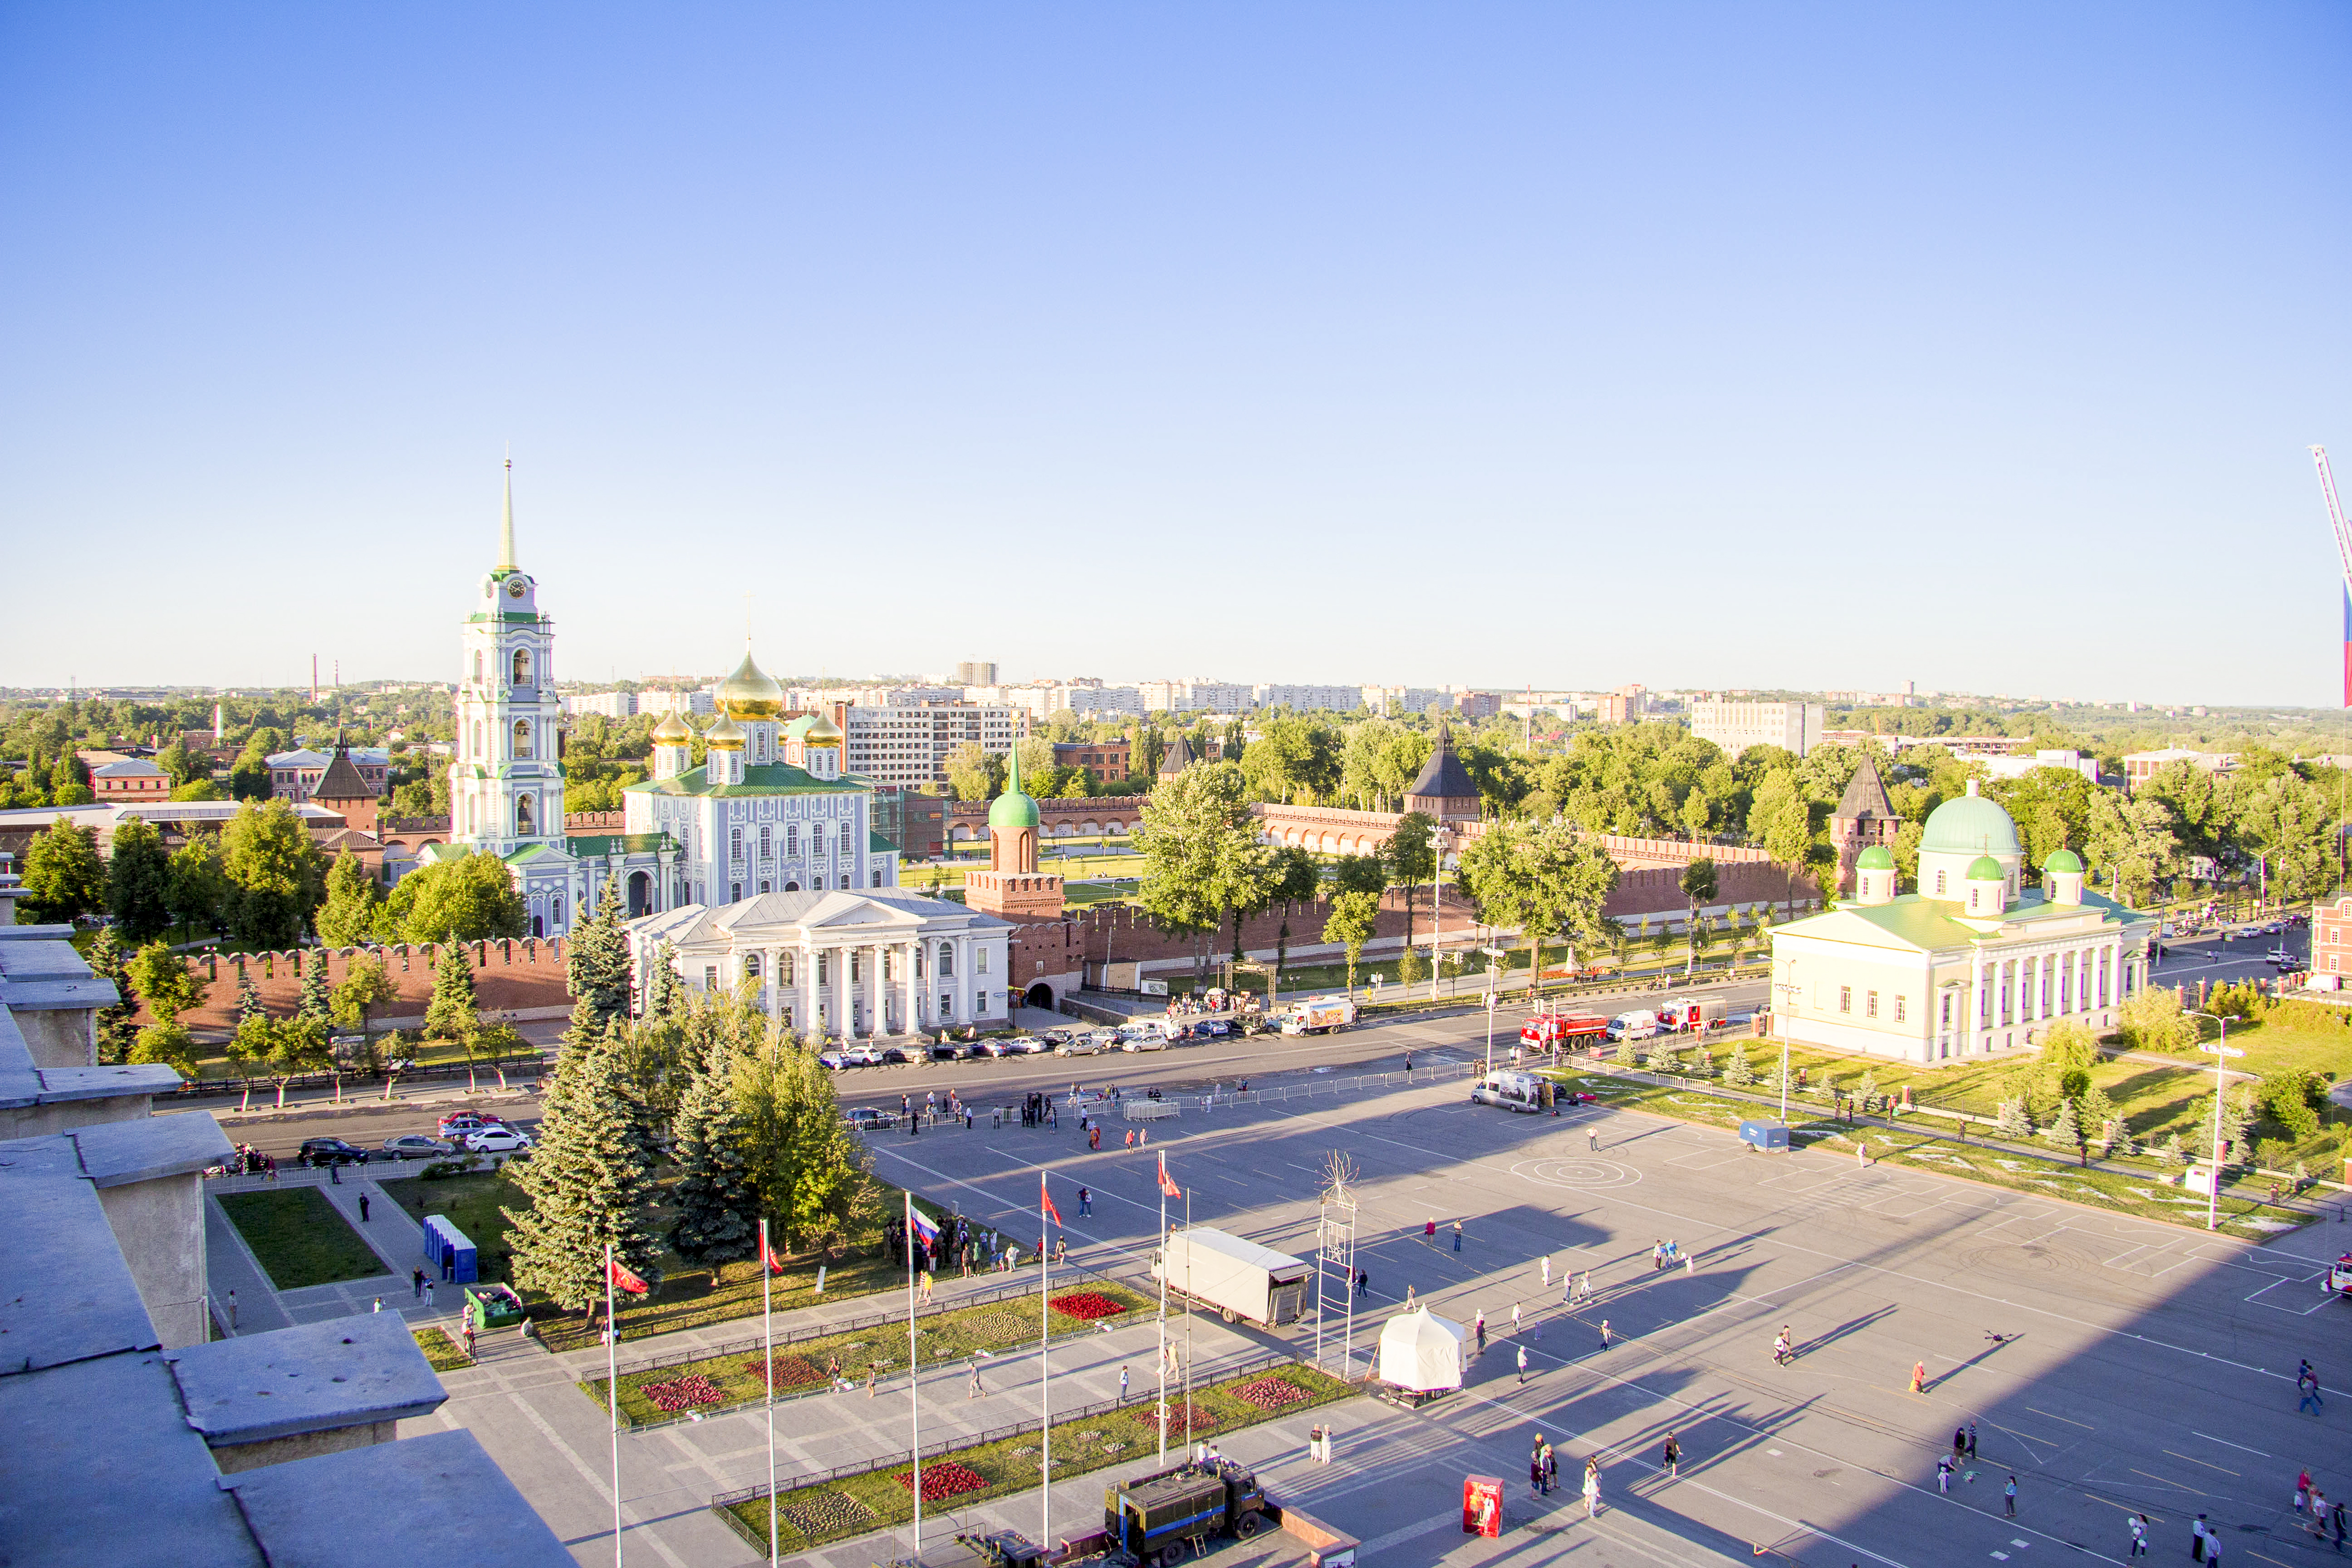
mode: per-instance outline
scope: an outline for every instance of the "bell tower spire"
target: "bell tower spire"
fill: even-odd
[[[505,460],[504,492],[497,571],[512,571],[516,567],[511,487],[511,458],[509,452]]]

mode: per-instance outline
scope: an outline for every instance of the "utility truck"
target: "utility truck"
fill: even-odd
[[[1210,1458],[1106,1487],[1104,1525],[1108,1547],[1148,1568],[1160,1568],[1205,1552],[1211,1539],[1228,1536],[1246,1542],[1260,1533],[1273,1507],[1252,1471],[1227,1459]]]
[[[1356,1021],[1356,1005],[1347,997],[1325,996],[1310,998],[1297,1005],[1282,1018],[1281,1033],[1286,1036],[1340,1032]]]
[[[1244,1320],[1268,1328],[1296,1320],[1302,1312],[1311,1287],[1312,1265],[1238,1237],[1206,1226],[1172,1230],[1164,1246],[1154,1254],[1150,1270],[1153,1278],[1165,1279],[1171,1295],[1200,1302],[1220,1312],[1228,1324]]]

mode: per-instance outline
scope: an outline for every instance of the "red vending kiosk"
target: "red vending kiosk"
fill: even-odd
[[[1500,1479],[1469,1475],[1465,1479],[1463,1492],[1463,1533],[1491,1538],[1499,1536],[1505,1482]]]

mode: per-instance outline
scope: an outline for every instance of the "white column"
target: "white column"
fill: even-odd
[[[920,1028],[922,1016],[920,1009],[921,984],[918,977],[917,956],[920,942],[908,942],[900,947],[902,1004],[901,1026],[905,1032],[915,1032]]]
[[[2032,1020],[2038,1023],[2046,1017],[2049,1008],[2049,1000],[2046,994],[2051,973],[2049,954],[2035,954],[2032,962],[2032,974],[2030,992]]]
[[[764,1009],[772,1021],[781,1017],[783,980],[782,967],[783,954],[780,948],[763,952],[762,961]]]
[[[960,1019],[968,1023],[976,1021],[974,1017],[972,960],[972,944],[968,937],[959,937],[955,940],[957,1010]]]
[[[849,949],[844,945],[828,949],[831,980],[833,1025],[844,1039],[851,1037],[853,1026],[850,1008]]]
[[[1977,1047],[1981,1029],[1980,1016],[1983,974],[1983,963],[1981,955],[1972,952],[1970,958],[1970,973],[1965,1016],[1962,1021],[1964,1044],[1961,1054],[1973,1054]]]
[[[815,982],[815,964],[814,949],[804,943],[795,953],[795,984],[799,997],[795,1006],[795,1032],[804,1037],[809,1036],[815,1027],[817,994]]]
[[[871,966],[866,978],[868,999],[868,1031],[871,1037],[879,1038],[887,1032],[883,973],[885,948],[877,942],[866,950],[866,963]]]

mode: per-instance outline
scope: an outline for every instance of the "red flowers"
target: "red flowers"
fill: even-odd
[[[921,1475],[921,1496],[924,1501],[937,1501],[965,1492],[986,1489],[991,1483],[982,1476],[962,1464],[951,1461],[941,1461],[924,1466]],[[911,1472],[900,1472],[894,1479],[911,1492],[914,1487]]]
[[[772,1389],[793,1386],[824,1380],[824,1373],[805,1358],[798,1355],[779,1355],[774,1358]],[[744,1373],[757,1381],[762,1374],[761,1363],[754,1359],[741,1363]]]
[[[666,1412],[675,1412],[700,1405],[723,1404],[727,1398],[719,1385],[704,1374],[692,1373],[665,1383],[644,1384],[639,1391],[657,1408]]]
[[[1121,1303],[1097,1292],[1075,1292],[1051,1298],[1048,1304],[1053,1310],[1086,1322],[1124,1313],[1128,1309]]]
[[[1264,1411],[1272,1412],[1308,1399],[1309,1394],[1285,1379],[1268,1376],[1240,1385],[1229,1391],[1236,1397]]]

